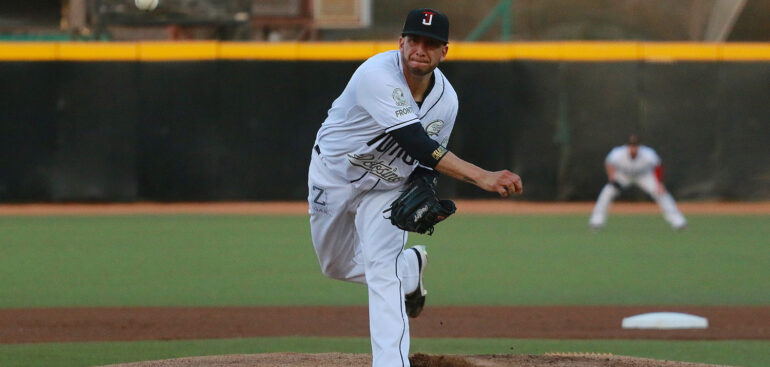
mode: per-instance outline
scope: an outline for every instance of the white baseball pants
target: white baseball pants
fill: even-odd
[[[614,179],[621,186],[625,188],[631,185],[636,185],[653,198],[660,208],[665,220],[674,228],[683,228],[686,224],[686,220],[679,210],[672,196],[665,190],[659,191],[659,182],[653,173],[646,174],[636,177],[630,177],[616,171]],[[611,203],[621,192],[614,185],[607,183],[600,193],[592,213],[589,223],[592,227],[601,227],[605,224],[607,215]]]
[[[362,191],[356,189],[346,180],[333,174],[326,166],[323,156],[313,150],[308,179],[308,199],[312,240],[323,274],[331,278],[364,284],[368,287],[370,331],[374,367],[409,366],[408,354],[410,342],[408,317],[405,312],[404,295],[412,292],[417,288],[419,277],[418,261],[413,251],[403,251],[408,236],[406,232],[392,225],[383,212],[400,194],[399,190],[385,191]]]

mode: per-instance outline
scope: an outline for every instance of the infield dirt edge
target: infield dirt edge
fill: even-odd
[[[659,360],[604,354],[576,353],[548,353],[540,355],[433,355],[417,353],[409,357],[412,367],[730,367],[717,365]],[[366,354],[323,353],[319,354],[284,353],[267,353],[269,354],[204,356],[108,365],[103,367],[211,367],[219,366],[240,367],[269,367],[280,366],[303,367],[362,367],[371,366],[371,356]]]
[[[39,216],[62,215],[87,215],[196,214],[286,215],[300,215],[307,214],[308,206],[304,201],[278,201],[276,202],[214,202],[210,203],[190,202],[167,203],[149,202],[125,203],[46,203],[0,204],[0,216]],[[528,202],[500,199],[494,200],[457,200],[458,214],[507,214],[511,215],[554,214],[577,214],[590,215],[594,202]],[[713,214],[770,215],[770,201],[764,202],[684,202],[677,204],[684,214]],[[659,214],[660,210],[653,202],[617,202],[612,205],[611,213],[628,214]]]

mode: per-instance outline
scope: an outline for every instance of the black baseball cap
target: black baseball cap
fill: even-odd
[[[445,43],[448,43],[449,25],[448,18],[443,14],[435,10],[428,8],[421,8],[410,11],[408,14],[403,28],[402,35],[419,35],[439,40]]]

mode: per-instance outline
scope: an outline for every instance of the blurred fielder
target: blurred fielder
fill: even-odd
[[[662,182],[662,167],[660,158],[652,148],[640,144],[637,135],[631,135],[625,145],[613,148],[605,160],[605,164],[608,182],[601,191],[594,208],[589,223],[591,229],[599,229],[604,226],[610,204],[622,191],[632,185],[636,185],[652,197],[659,206],[665,219],[674,229],[679,230],[686,228],[687,221],[678,209],[673,197],[667,191]]]

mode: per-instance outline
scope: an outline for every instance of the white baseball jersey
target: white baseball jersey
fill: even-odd
[[[616,172],[623,174],[631,178],[637,177],[654,172],[655,167],[659,165],[661,161],[659,157],[652,148],[642,145],[639,146],[637,156],[633,159],[631,158],[628,146],[624,145],[613,148],[606,158],[605,163],[615,168]]]
[[[341,95],[334,101],[326,119],[318,132],[315,143],[319,146],[328,168],[338,175],[345,178],[356,188],[382,190],[392,189],[402,184],[416,167],[419,162],[404,151],[388,132],[419,122],[431,138],[446,147],[453,128],[458,108],[457,96],[452,86],[439,69],[434,69],[435,83],[429,94],[425,97],[421,107],[415,102],[403,74],[400,52],[395,50],[378,54],[365,61],[355,72]]]

